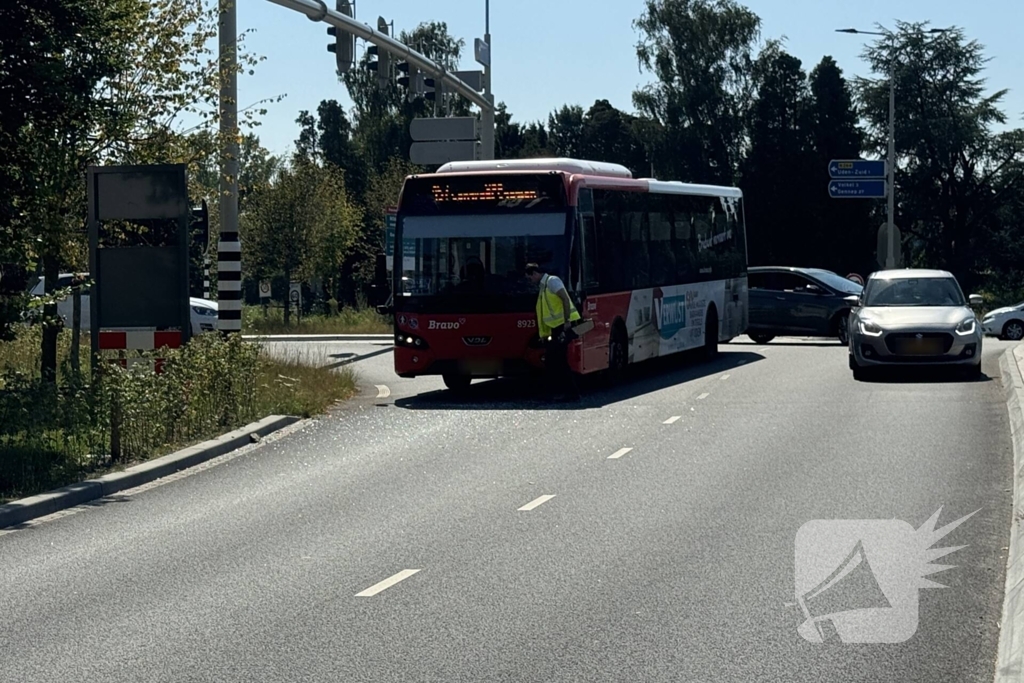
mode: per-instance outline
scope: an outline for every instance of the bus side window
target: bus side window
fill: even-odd
[[[583,278],[585,289],[588,293],[600,291],[600,284],[598,256],[598,247],[595,218],[593,214],[586,214],[581,217],[581,232],[583,252]]]

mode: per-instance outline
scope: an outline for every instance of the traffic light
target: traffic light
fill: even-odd
[[[349,71],[354,60],[355,44],[355,35],[332,26],[327,29],[327,34],[335,38],[334,42],[328,44],[328,51],[335,53],[338,71],[343,73]],[[353,16],[352,3],[348,0],[336,0],[336,11],[349,17]]]
[[[366,50],[371,59],[366,66],[369,70],[377,73],[378,83],[381,88],[386,87],[391,78],[390,54],[385,50],[381,50],[377,45],[372,45]],[[389,26],[387,22],[383,17],[378,17],[378,31],[385,35],[389,35]]]
[[[396,67],[397,71],[402,74],[397,80],[398,84],[408,90],[407,96],[408,102],[413,102],[424,90],[424,78],[423,73],[416,68],[410,66],[409,62],[399,62]]]
[[[207,251],[209,240],[209,215],[207,201],[203,199],[200,206],[192,209],[191,216],[193,243],[199,245],[204,253]]]
[[[424,91],[424,99],[435,102],[437,93],[435,89],[435,79],[431,77],[423,79]]]

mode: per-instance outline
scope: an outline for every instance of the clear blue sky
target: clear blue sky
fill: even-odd
[[[491,0],[491,16],[494,73],[493,88],[497,100],[506,102],[515,121],[545,120],[552,110],[566,103],[588,107],[597,99],[607,99],[616,107],[632,112],[631,92],[650,78],[638,70],[634,49],[637,37],[631,22],[642,13],[643,0]],[[807,71],[827,53],[835,58],[847,77],[870,74],[860,55],[866,37],[834,33],[834,29],[849,27],[872,30],[876,23],[892,27],[895,21],[930,21],[934,27],[958,26],[984,45],[991,60],[986,73],[990,89],[1011,88],[1004,102],[1013,127],[1024,125],[1024,52],[1020,39],[1024,18],[1024,0],[745,0],[745,4],[762,18],[762,39],[785,37],[788,50],[802,60]],[[288,151],[297,135],[296,116],[301,109],[315,110],[321,99],[338,99],[348,108],[351,104],[334,71],[334,56],[327,51],[326,24],[309,22],[303,15],[264,0],[238,2],[238,26],[256,30],[247,40],[250,50],[267,58],[253,75],[239,80],[239,103],[243,107],[263,98],[287,95],[283,102],[272,104],[257,132],[266,147],[276,154]],[[472,56],[473,39],[484,34],[484,0],[357,0],[357,19],[375,26],[378,15],[394,22],[396,32],[433,19],[447,22],[451,34],[466,40],[462,69],[476,69]]]

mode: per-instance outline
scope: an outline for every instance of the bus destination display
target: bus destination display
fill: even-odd
[[[478,213],[482,211],[489,212],[551,211],[565,207],[564,188],[562,180],[559,176],[507,175],[501,176],[459,177],[447,178],[434,176],[417,178],[408,181],[402,197],[402,212],[414,214]]]

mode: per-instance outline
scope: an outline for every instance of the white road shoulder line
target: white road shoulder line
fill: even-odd
[[[407,569],[401,571],[394,575],[370,587],[359,593],[354,597],[371,597],[393,586],[420,571],[419,569]]]
[[[615,453],[608,457],[608,459],[618,459],[634,449],[627,447],[619,450],[615,452]]]
[[[723,381],[728,380],[731,375],[728,374],[721,376],[720,380]]]
[[[543,495],[518,509],[520,511],[528,511],[532,510],[536,508],[555,497],[554,495]]]
[[[669,425],[674,423],[680,419],[681,419],[681,416],[673,416],[663,422],[663,424]]]
[[[697,397],[698,400],[702,400],[706,398],[710,395],[710,394],[706,392],[704,393],[703,393]]]

